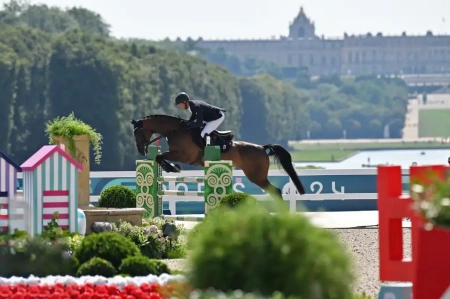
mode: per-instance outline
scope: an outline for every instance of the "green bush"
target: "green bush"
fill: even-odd
[[[127,187],[120,185],[114,185],[116,186],[111,186],[103,190],[101,193],[98,206],[100,207],[113,208],[136,208],[136,196],[135,192],[131,189]]]
[[[154,237],[145,233],[143,227],[136,226],[131,224],[127,222],[120,222],[119,226],[113,229],[114,231],[132,241],[139,249],[142,255],[151,258],[159,259],[162,258],[162,245],[160,242],[156,241]]]
[[[287,212],[285,206],[281,204],[277,214],[271,215],[265,208],[248,204],[243,204],[216,218],[211,218],[198,232],[192,242],[193,250],[190,258],[191,270],[189,277],[190,281],[194,288],[205,290],[211,287],[222,291],[241,290],[245,292],[257,292],[267,296],[279,291],[285,295],[306,298],[338,299],[351,298],[351,291],[353,279],[349,257],[333,232],[312,225],[305,216]]]
[[[146,276],[151,274],[156,276],[158,272],[157,269],[157,265],[155,261],[147,257],[141,256],[132,256],[134,257],[129,257],[123,260],[119,268],[119,272],[122,274],[126,274],[132,276]]]
[[[104,259],[98,257],[94,257],[89,260],[81,265],[78,269],[76,274],[78,277],[85,276],[93,276],[98,275],[106,277],[113,277],[116,273],[116,271],[113,265],[108,261]]]
[[[96,234],[92,234],[83,238],[80,245],[76,249],[73,254],[79,265],[85,263],[93,257],[97,257],[102,258],[112,263],[113,266],[117,269],[120,265],[122,260],[131,256],[137,256],[141,254],[137,246],[132,241],[121,235],[113,232],[103,232]]]
[[[164,273],[171,274],[171,272],[167,264],[162,261],[158,260],[153,260],[155,264],[156,270],[156,275],[160,275]]]
[[[5,277],[18,276],[27,277],[32,274],[38,277],[45,277],[51,275],[71,275],[75,274],[76,268],[75,260],[67,253],[65,244],[55,242],[51,244],[45,239],[40,236],[33,238],[23,236],[15,239],[10,243],[10,239],[13,235],[7,236],[9,245],[0,246],[0,277]]]
[[[235,193],[229,194],[225,196],[220,200],[219,207],[222,207],[233,208],[240,204],[244,202],[247,203],[256,205],[257,201],[254,197],[248,194],[240,192]]]

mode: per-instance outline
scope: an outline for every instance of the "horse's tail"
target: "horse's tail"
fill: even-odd
[[[273,156],[277,164],[281,165],[284,170],[289,176],[294,184],[299,193],[302,195],[306,193],[305,189],[303,184],[299,178],[292,163],[292,159],[290,153],[284,148],[280,145],[276,144],[269,144],[263,146],[264,150],[270,149],[269,156]]]

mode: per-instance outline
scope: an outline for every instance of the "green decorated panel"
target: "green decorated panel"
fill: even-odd
[[[158,167],[157,163],[153,160],[137,160],[136,163],[136,204],[138,208],[144,208],[148,212],[143,216],[152,218],[160,215],[163,213],[162,208],[162,200],[157,196],[158,186],[157,179],[158,171]]]
[[[220,161],[205,161],[205,192],[204,190],[205,197],[205,215],[211,210],[217,207],[221,199],[226,195],[232,193],[232,182],[233,178],[232,161]]]

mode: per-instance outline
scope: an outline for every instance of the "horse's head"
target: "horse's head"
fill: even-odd
[[[164,137],[168,137],[172,133],[176,131],[182,127],[186,129],[186,120],[170,116],[158,114],[153,114],[155,115],[150,115],[138,120],[130,120],[134,127],[134,132],[137,150],[141,155],[145,156],[148,152],[147,148],[150,143],[150,140],[153,134],[159,134]]]
[[[139,153],[143,156],[147,155],[148,151],[147,146],[148,148],[148,143],[150,139],[153,134],[153,132],[149,129],[144,128],[144,120],[142,119],[136,121],[136,120],[133,119],[129,121],[133,124],[134,128],[134,133],[136,146]]]

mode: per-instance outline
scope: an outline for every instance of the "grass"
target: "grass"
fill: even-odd
[[[442,143],[438,141],[434,142],[430,141],[431,142],[373,142],[361,143],[357,142],[353,143],[340,143],[338,139],[335,143],[320,143],[320,139],[315,143],[290,142],[290,146],[296,150],[303,152],[306,151],[350,151],[354,151],[372,149],[406,149],[404,148],[412,149],[416,148],[419,149],[450,148],[450,144],[446,143]]]
[[[450,109],[436,109],[431,110],[425,109],[427,110],[419,110],[419,137],[450,137]]]
[[[354,150],[301,150],[297,151],[291,152],[293,162],[322,162],[341,161],[358,151]]]

